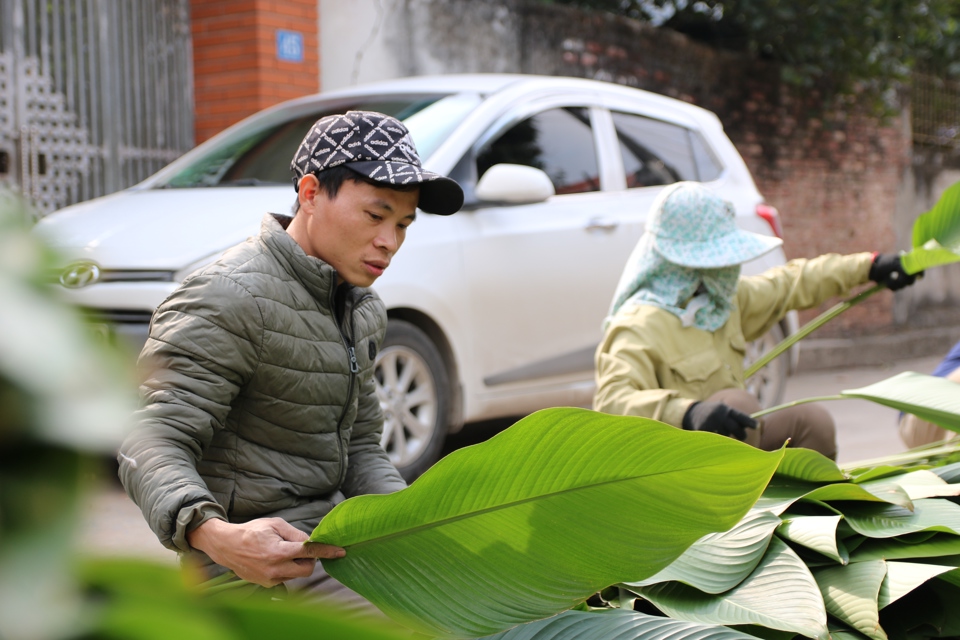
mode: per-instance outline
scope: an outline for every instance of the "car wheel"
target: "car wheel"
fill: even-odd
[[[386,335],[375,365],[375,379],[384,419],[384,425],[381,443],[393,463],[408,482],[416,478],[437,460],[447,432],[450,391],[450,381],[439,350],[424,332],[410,322],[390,319]]]
[[[754,394],[763,408],[780,405],[783,401],[789,369],[789,351],[776,358],[746,381],[747,390]],[[744,366],[745,369],[778,344],[784,339],[784,333],[782,327],[778,324],[759,339],[747,344]]]

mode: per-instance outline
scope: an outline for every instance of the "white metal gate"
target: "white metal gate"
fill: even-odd
[[[0,184],[21,193],[43,214],[70,204],[104,195],[135,184],[193,146],[193,98],[189,0],[0,0]]]

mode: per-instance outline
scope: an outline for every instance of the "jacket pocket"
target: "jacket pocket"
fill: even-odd
[[[719,357],[715,351],[711,349],[687,355],[671,363],[670,367],[678,378],[691,385],[699,387],[721,368],[722,364]]]

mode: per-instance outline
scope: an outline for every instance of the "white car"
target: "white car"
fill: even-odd
[[[225,249],[257,233],[264,212],[289,212],[295,199],[288,162],[307,129],[318,117],[351,109],[383,111],[406,122],[427,168],[454,178],[465,188],[464,210],[448,218],[421,213],[391,267],[374,285],[389,309],[390,325],[376,369],[385,417],[383,445],[405,476],[414,477],[436,459],[446,434],[470,422],[525,413],[549,406],[590,406],[594,388],[593,357],[612,294],[627,257],[641,233],[649,206],[664,185],[681,180],[699,180],[734,204],[741,227],[764,234],[779,234],[777,211],[765,204],[748,170],[714,113],[670,98],[609,83],[570,78],[511,75],[452,75],[395,80],[306,97],[271,107],[229,128],[131,189],[59,210],[36,225],[68,257],[59,279],[71,301],[94,312],[114,335],[142,347],[152,311],[188,273],[216,259]],[[779,399],[790,363],[782,357],[753,382],[765,405]],[[753,274],[786,260],[779,249],[744,267]],[[795,328],[794,314],[766,340],[770,345]]]

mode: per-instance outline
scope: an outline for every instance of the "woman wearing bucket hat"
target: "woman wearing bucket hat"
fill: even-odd
[[[845,255],[828,254],[810,260],[798,259],[755,276],[740,278],[740,265],[775,249],[781,240],[737,229],[732,206],[696,182],[680,182],[665,189],[654,204],[647,229],[628,260],[605,323],[605,335],[596,353],[597,387],[593,408],[607,413],[650,417],[686,430],[709,431],[736,438],[768,451],[779,448],[789,439],[792,446],[811,448],[831,458],[836,458],[835,426],[829,412],[816,405],[803,405],[769,414],[761,425],[749,415],[761,409],[757,399],[744,389],[743,364],[746,342],[761,337],[791,310],[810,308],[872,279],[896,290],[914,282],[901,268],[899,256],[864,253]]]

